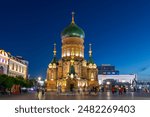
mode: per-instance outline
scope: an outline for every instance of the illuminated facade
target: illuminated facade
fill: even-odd
[[[61,59],[57,61],[56,56],[56,44],[54,44],[54,52],[53,50],[54,55],[53,59],[49,65],[48,64],[47,75],[47,90],[51,91],[55,91],[59,85],[61,88],[63,92],[68,91],[70,91],[72,88],[76,90],[76,89],[84,87],[85,88],[96,86],[98,86],[98,71],[97,66],[94,62],[92,58],[92,53],[91,44],[89,44],[89,59],[87,62],[84,58],[84,39],[85,35],[83,30],[75,24],[74,18],[74,14],[72,14],[72,21],[70,25],[63,30],[61,34],[62,43],[62,47]]]
[[[23,59],[21,59],[23,58],[18,56],[16,57],[12,56],[9,52],[5,52],[4,50],[0,50],[0,74],[5,74],[11,76],[15,76],[13,77],[17,76],[21,76],[26,79],[27,77],[28,79],[28,61],[27,61]]]

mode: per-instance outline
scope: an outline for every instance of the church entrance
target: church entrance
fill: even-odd
[[[73,92],[74,90],[74,84],[70,84],[70,92]]]
[[[68,78],[66,82],[66,91],[73,92],[75,92],[77,88],[77,80],[76,79],[72,79]]]

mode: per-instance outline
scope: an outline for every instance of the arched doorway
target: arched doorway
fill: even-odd
[[[0,74],[4,74],[4,70],[3,66],[0,66]]]

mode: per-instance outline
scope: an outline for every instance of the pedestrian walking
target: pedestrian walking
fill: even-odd
[[[115,92],[115,87],[112,87],[112,94],[116,93]]]

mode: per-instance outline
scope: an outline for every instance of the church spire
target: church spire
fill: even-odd
[[[91,64],[89,63],[94,64],[94,62],[92,56],[92,46],[91,48],[92,44],[90,42],[89,47],[89,59],[88,63]]]
[[[75,23],[74,18],[75,12],[72,12],[72,22],[70,23],[74,24]]]
[[[56,51],[57,53],[56,48],[56,43],[54,43],[54,48],[53,53],[55,57],[56,55]]]
[[[91,48],[92,44],[90,42],[89,47],[89,57],[93,56],[92,55],[92,49]]]
[[[53,52],[54,56],[51,63],[57,63],[56,54],[57,50],[56,52],[56,43],[54,43],[54,48]]]

